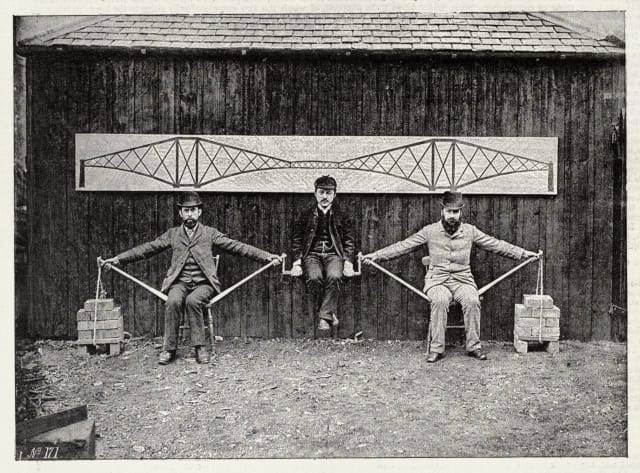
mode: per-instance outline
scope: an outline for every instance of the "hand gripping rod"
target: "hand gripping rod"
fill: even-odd
[[[112,264],[111,269],[134,282],[153,294],[165,302],[167,301],[168,297],[163,293],[146,284],[122,270]],[[104,261],[99,255],[98,260],[98,264],[102,266]]]

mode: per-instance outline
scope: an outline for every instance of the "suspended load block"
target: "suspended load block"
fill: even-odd
[[[523,295],[523,304],[515,304],[514,335],[514,348],[519,353],[527,353],[528,349],[528,343],[533,342],[544,343],[547,352],[559,352],[559,347],[560,325],[559,326],[560,312],[559,308],[555,306],[552,298],[548,295]]]
[[[109,354],[114,355],[120,353],[120,345],[124,340],[123,318],[120,307],[114,305],[114,299],[90,299],[85,302],[84,307],[77,312],[78,345],[86,353],[92,352],[96,345],[103,344],[109,344]]]

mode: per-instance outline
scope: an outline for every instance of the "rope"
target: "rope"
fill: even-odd
[[[542,256],[539,260],[536,289],[536,295],[543,295],[543,283],[544,285],[543,276],[543,270],[544,272],[543,266],[544,264]],[[540,304],[539,321],[539,343],[542,343],[542,335],[543,313],[542,303]]]
[[[104,292],[104,290],[101,279],[101,270],[102,268],[98,260],[98,273],[96,287],[96,293],[94,303],[94,313],[93,336],[93,345],[95,345],[96,338],[97,324],[98,300],[99,296]]]

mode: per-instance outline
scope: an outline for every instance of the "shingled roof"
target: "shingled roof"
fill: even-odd
[[[124,15],[104,17],[90,24],[52,33],[24,41],[17,46],[29,50],[44,48],[68,49],[187,50],[220,51],[306,51],[349,52],[419,52],[496,53],[517,54],[624,55],[624,49],[604,40],[594,39],[531,13],[521,12],[499,13],[451,13],[445,14],[425,13],[259,14],[138,15]]]

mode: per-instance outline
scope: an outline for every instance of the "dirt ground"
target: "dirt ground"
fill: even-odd
[[[425,363],[424,342],[397,341],[303,340],[225,340],[217,343],[214,364],[200,365],[188,355],[188,346],[181,349],[175,364],[158,366],[159,340],[130,340],[121,356],[81,355],[73,342],[37,341],[31,351],[18,352],[20,363],[37,367],[44,378],[36,390],[41,395],[44,414],[86,403],[97,432],[96,458],[103,459],[166,458],[266,458],[445,457],[572,456],[625,456],[627,452],[627,359],[625,344],[562,342],[559,355],[538,351],[519,356],[508,343],[484,343],[490,360],[482,362],[467,357],[462,347],[449,347],[446,358],[433,365]]]

